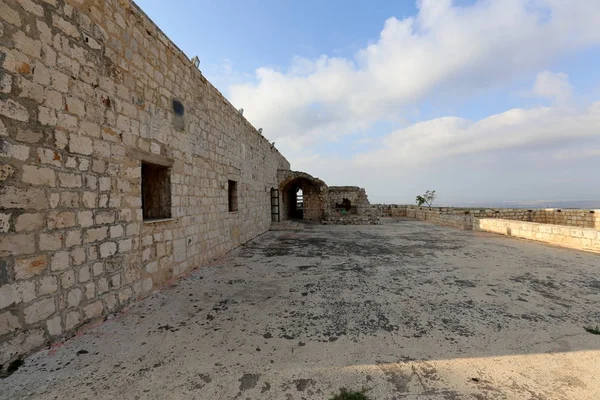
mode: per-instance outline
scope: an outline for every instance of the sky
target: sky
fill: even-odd
[[[399,0],[395,1],[331,0],[194,0],[137,0],[138,4],[189,57],[199,56],[201,72],[238,108],[244,108],[244,116],[268,138],[289,159],[293,170],[305,171],[331,185],[354,185],[366,188],[371,203],[413,203],[417,194],[436,189],[439,205],[497,205],[530,201],[547,207],[559,202],[596,200],[600,209],[600,0]]]

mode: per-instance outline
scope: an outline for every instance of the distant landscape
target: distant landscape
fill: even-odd
[[[600,199],[594,200],[546,200],[524,201],[507,201],[483,203],[473,203],[447,204],[447,206],[458,207],[469,207],[506,208],[550,208],[573,209],[600,209]]]

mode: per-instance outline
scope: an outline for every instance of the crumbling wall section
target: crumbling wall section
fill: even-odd
[[[376,224],[380,223],[380,209],[370,204],[365,189],[354,186],[330,186],[328,193],[328,203],[325,212],[324,223],[329,224],[359,225],[364,224]]]
[[[88,321],[107,315],[180,275],[215,258],[270,228],[270,189],[278,186],[277,169],[289,169],[289,163],[221,94],[135,4],[127,0],[1,0],[0,5],[0,359],[1,370],[22,355],[78,328]],[[167,167],[170,174],[170,218],[152,221],[143,220],[141,187],[142,161]],[[228,212],[228,180],[237,181],[238,211]]]

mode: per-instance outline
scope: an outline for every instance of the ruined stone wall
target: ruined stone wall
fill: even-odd
[[[366,224],[376,224],[380,223],[380,208],[370,205],[365,189],[353,186],[331,186],[328,191],[328,200],[326,209],[324,223],[329,224],[357,225]],[[351,207],[350,211],[344,208],[344,201],[349,200]]]
[[[131,1],[122,0],[0,0],[0,359],[1,371],[14,359],[94,318],[109,314],[192,268],[197,267],[267,230],[271,222],[270,189],[277,186],[277,169],[290,169],[287,160],[261,136],[205,78],[191,62]],[[141,165],[144,161],[170,168],[170,217],[161,222],[142,220]],[[228,211],[228,180],[237,181],[238,212]],[[184,106],[183,116],[175,113],[174,99]]]
[[[370,207],[370,205],[365,189],[352,186],[337,186],[333,187],[329,187],[328,206],[329,210],[333,211],[340,210],[339,204],[340,206],[345,199],[349,200],[356,213],[366,208]]]
[[[320,188],[312,185],[305,185],[303,188],[303,219],[313,221],[321,221],[323,217],[323,204],[322,193],[320,192]]]

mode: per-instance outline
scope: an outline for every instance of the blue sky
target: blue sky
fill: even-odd
[[[291,161],[293,169],[303,170],[336,185],[358,185],[366,188],[372,202],[412,202],[415,195],[427,189],[438,189],[441,204],[494,203],[505,201],[559,200],[600,199],[600,186],[596,183],[600,162],[600,34],[596,26],[600,18],[600,1],[567,2],[560,0],[520,0],[320,1],[230,1],[138,0],[139,5],[188,56],[199,55],[202,71],[238,108],[244,108],[247,118],[264,132]]]

